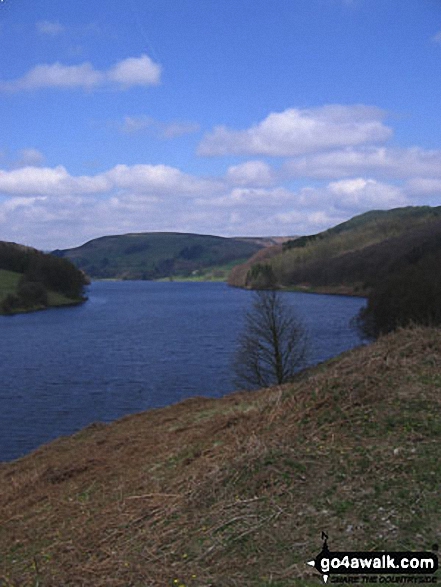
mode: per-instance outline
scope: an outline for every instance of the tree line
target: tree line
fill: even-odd
[[[361,311],[356,322],[361,333],[368,338],[374,339],[381,335],[386,334],[400,327],[407,327],[413,325],[419,325],[439,327],[441,323],[441,238],[438,249],[423,255],[421,251],[414,251],[415,259],[393,271],[375,284],[369,295],[366,308]]]
[[[8,294],[2,302],[2,310],[8,314],[19,309],[26,309],[34,307],[46,307],[48,303],[48,292],[52,291],[63,295],[73,301],[81,301],[84,297],[84,288],[88,281],[84,273],[68,260],[59,258],[50,254],[47,254],[32,248],[6,242],[0,242],[0,269],[8,270],[21,274],[16,292]]]

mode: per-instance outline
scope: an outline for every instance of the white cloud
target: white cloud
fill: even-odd
[[[406,190],[410,195],[417,196],[438,196],[439,201],[441,201],[441,179],[423,178],[416,178],[409,180],[406,184]]]
[[[402,179],[414,176],[427,176],[441,177],[441,150],[430,151],[415,147],[406,149],[379,147],[364,147],[362,148],[353,148],[309,155],[289,161],[285,164],[283,169],[287,176],[317,178],[321,179],[346,177],[366,173],[378,177],[390,179]]]
[[[313,234],[325,230],[342,222],[347,219],[344,214],[322,210],[319,210],[310,212],[303,210],[300,212],[297,210],[280,213],[275,215],[273,220],[279,225],[279,233],[286,236],[293,235],[298,235]]]
[[[293,201],[297,197],[295,193],[281,186],[272,188],[244,187],[234,187],[230,190],[225,186],[224,192],[220,195],[213,194],[210,196],[204,194],[194,200],[195,205],[200,207],[215,208],[233,208],[237,207],[244,208],[260,208],[273,209],[284,205],[288,202]]]
[[[36,28],[39,33],[45,35],[52,36],[56,36],[64,32],[65,27],[57,21],[52,21],[43,20],[45,21],[40,21],[36,23]]]
[[[294,193],[283,187],[277,187],[270,189],[247,187],[237,187],[232,190],[230,196],[230,200],[234,203],[248,205],[257,203],[272,207],[281,205],[293,199]]]
[[[202,179],[186,174],[175,168],[164,165],[138,165],[132,166],[122,165],[118,165],[103,175],[115,188],[122,189],[141,194],[169,194],[173,195],[186,194],[198,194],[205,191],[209,193],[217,189],[216,182]]]
[[[139,165],[131,166],[118,165],[106,172],[90,176],[71,176],[63,166],[58,166],[54,168],[25,167],[8,171],[0,171],[0,195],[9,196],[60,196],[90,194],[112,194],[116,192],[122,192],[126,194],[149,195],[169,195],[173,196],[217,193],[223,185],[220,181],[202,179],[182,172],[175,168],[163,165]]]
[[[96,70],[90,63],[86,62],[79,65],[64,65],[60,63],[48,64],[39,64],[21,77],[14,80],[0,81],[0,91],[26,91],[44,88],[81,88],[90,90],[102,86],[112,85],[124,89],[136,86],[145,86],[156,85],[160,82],[161,66],[155,63],[146,55],[141,55],[140,57],[130,58],[120,61],[107,71]]]
[[[279,113],[272,113],[260,123],[245,130],[235,131],[222,126],[216,127],[213,132],[205,136],[199,146],[198,154],[208,156],[237,154],[235,155],[254,154],[273,156],[293,156],[318,151],[323,151],[343,147],[382,142],[388,139],[392,133],[391,129],[385,126],[382,121],[385,116],[384,112],[377,108],[360,105],[346,106],[336,104],[313,109],[289,109]]]
[[[309,234],[326,229],[365,211],[438,201],[441,193],[441,150],[388,147],[371,143],[386,139],[392,131],[382,124],[382,112],[373,108],[333,106],[312,110],[291,110],[269,116],[258,125],[246,131],[226,131],[228,140],[223,147],[234,149],[234,139],[238,139],[238,153],[250,148],[290,157],[280,166],[273,165],[262,156],[226,167],[224,175],[219,177],[197,176],[167,165],[117,165],[103,172],[91,171],[86,175],[73,175],[63,166],[43,166],[43,155],[35,148],[23,149],[9,165],[9,170],[0,171],[0,225],[3,238],[47,249],[74,246],[98,236],[145,231],[177,231],[232,235],[282,235]],[[173,136],[190,129],[191,123],[166,123],[142,115],[125,117],[119,131],[153,133],[155,137]],[[136,76],[128,66],[126,79],[136,83]],[[106,72],[96,72],[92,68],[91,72],[106,77]],[[99,85],[110,83],[100,77]],[[124,67],[120,71],[122,84]]]
[[[264,227],[275,231],[277,222],[280,230],[285,227],[274,216],[283,211],[283,206],[293,203],[295,194],[282,187],[272,189],[244,186],[229,186],[221,180],[201,178],[184,173],[178,169],[162,165],[118,165],[107,171],[91,176],[72,176],[64,167],[46,168],[30,167],[0,172],[0,221],[3,238],[47,249],[74,246],[100,235],[153,230],[176,230],[186,232],[201,232],[217,234],[249,233],[253,223],[265,233]]]
[[[32,90],[46,87],[67,88],[71,88],[80,87],[90,89],[103,83],[104,79],[104,75],[94,69],[90,63],[84,63],[80,65],[66,66],[59,63],[49,64],[38,65],[31,70],[22,77],[16,80],[0,82],[0,90],[9,91]]]
[[[8,171],[9,183],[5,182],[4,174],[0,174],[0,196],[8,191],[10,198],[0,198],[0,222],[3,238],[47,249],[61,248],[78,245],[98,236],[146,231],[178,231],[226,235],[283,235],[308,234],[323,230],[355,215],[373,208],[386,208],[407,203],[403,192],[395,186],[358,178],[331,183],[322,187],[306,187],[294,192],[282,187],[264,188],[235,186],[231,188],[184,174],[178,170],[161,166],[129,166],[120,165],[100,175],[87,177],[72,177],[61,167],[39,175],[18,175],[22,170]]]
[[[32,198],[20,197],[15,197],[17,198],[12,198],[3,203],[3,210],[7,211],[11,211],[16,209],[20,207],[32,207],[35,202],[44,200],[44,198],[40,198],[36,197]]]
[[[323,218],[331,213],[334,217],[344,217],[348,218],[371,209],[384,209],[408,205],[410,201],[404,188],[380,182],[373,179],[353,178],[329,183],[323,186],[315,187],[306,186],[297,190],[290,190],[280,186],[269,188],[235,187],[220,196],[196,198],[195,203],[199,208],[216,208],[216,216],[221,209],[247,210],[251,219],[258,212],[264,218],[277,218],[285,223],[288,219],[309,218],[314,218],[314,226],[318,226],[320,217],[325,225]]]
[[[0,205],[0,223],[7,223],[11,213],[20,208],[29,207],[33,206],[37,200],[37,198],[22,198],[18,197],[16,198],[11,198],[1,204]]]
[[[436,43],[441,43],[441,31],[438,32],[432,37],[432,41]]]
[[[106,75],[107,79],[121,85],[126,87],[139,86],[156,85],[160,83],[161,71],[161,66],[155,63],[151,58],[144,54],[137,58],[132,57],[119,62],[108,71]]]
[[[402,189],[402,188],[391,185],[378,182],[372,179],[356,178],[355,179],[341,180],[336,182],[332,182],[326,187],[329,194],[329,198],[333,203],[335,207],[349,211],[359,212],[371,209],[386,209],[408,205],[409,202]]]
[[[107,190],[110,186],[105,177],[101,176],[90,177],[84,176],[72,177],[62,165],[55,168],[50,168],[28,167],[30,166],[8,171],[0,171],[0,194],[14,196],[60,196],[72,194],[79,194],[98,193]]]
[[[227,180],[234,184],[239,185],[266,186],[271,185],[274,181],[274,173],[269,165],[265,162],[256,160],[257,161],[250,161],[234,166],[229,167],[227,171]]]
[[[319,188],[305,187],[296,192],[290,192],[289,197],[273,201],[273,206],[264,206],[261,199],[258,207],[244,207],[242,214],[242,225],[245,234],[245,226],[249,227],[247,234],[251,233],[252,226],[260,227],[260,234],[289,235],[312,234],[336,225],[358,214],[373,209],[386,209],[410,204],[403,189],[387,184],[382,184],[373,180],[367,180],[361,178],[332,182]],[[241,210],[237,207],[233,210]]]
[[[4,195],[20,195],[24,196],[47,195],[53,193],[68,176],[67,171],[61,166],[54,169],[48,168],[44,168],[26,167],[11,171],[0,171],[0,193]]]

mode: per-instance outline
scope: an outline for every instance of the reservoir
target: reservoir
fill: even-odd
[[[243,328],[245,313],[252,303],[254,292],[229,287],[223,283],[197,283],[125,281],[119,282],[95,282],[88,288],[89,301],[80,306],[0,318],[1,385],[0,390],[0,462],[14,459],[59,436],[72,433],[93,422],[109,422],[128,414],[171,404],[195,395],[219,397],[234,390],[232,364],[238,336]],[[363,298],[286,292],[281,295],[295,307],[308,332],[310,343],[309,364],[316,364],[362,343],[349,322],[366,303]]]

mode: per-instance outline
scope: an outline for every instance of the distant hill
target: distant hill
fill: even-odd
[[[273,237],[236,237],[236,239],[246,242],[251,242],[255,243],[264,247],[268,247],[282,244],[292,240],[298,238],[297,236]]]
[[[84,301],[83,289],[87,282],[86,276],[69,261],[39,251],[35,249],[14,243],[0,241],[0,313],[6,314],[43,309],[49,307],[74,304]]]
[[[425,206],[400,208],[386,211],[372,211],[355,217],[324,232],[287,241],[281,246],[266,249],[262,258],[262,253],[258,253],[245,264],[234,268],[229,277],[229,284],[244,287],[256,287],[274,284],[286,287],[298,287],[320,289],[365,295],[374,287],[375,283],[396,270],[401,270],[414,259],[441,249],[440,237],[441,233],[441,207],[433,208]]]
[[[165,232],[155,232],[108,236],[94,239],[79,247],[65,250],[55,250],[53,254],[71,260],[75,265],[83,270],[92,278],[137,279],[186,278],[201,279],[225,279],[233,266],[244,261],[268,244],[268,239],[231,238],[205,235]]]

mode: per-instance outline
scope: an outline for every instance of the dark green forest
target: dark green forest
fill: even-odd
[[[78,303],[85,300],[84,288],[88,281],[87,277],[71,262],[37,250],[14,243],[0,241],[0,270],[11,285],[12,291],[4,290],[7,292],[0,301],[0,310],[6,314],[44,308],[54,305],[64,305],[70,303]],[[12,274],[17,278],[11,280]]]

